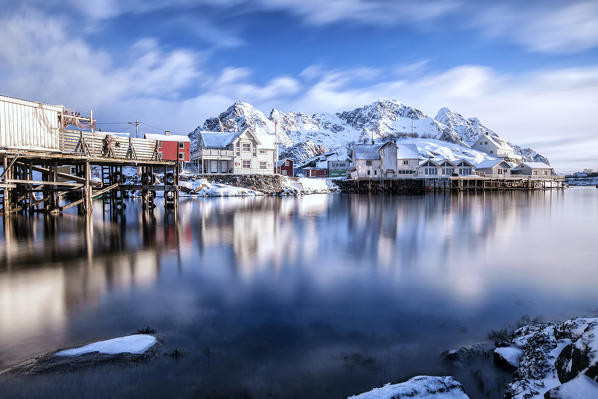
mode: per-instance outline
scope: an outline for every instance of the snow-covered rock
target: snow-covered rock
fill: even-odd
[[[75,357],[90,353],[113,354],[127,353],[136,354],[142,354],[158,342],[154,336],[147,334],[135,334],[127,336],[101,341],[95,342],[81,347],[59,351],[54,354],[54,356],[65,357]]]
[[[519,363],[522,355],[522,349],[512,346],[508,347],[500,347],[495,349],[494,353],[495,361],[503,365],[515,368],[519,367]]]
[[[389,384],[358,395],[352,396],[348,399],[402,399],[406,398],[415,399],[468,399],[462,385],[452,377],[448,376],[416,376],[405,382],[396,384]]]
[[[507,386],[506,393],[507,398],[527,399],[538,398],[593,398],[598,396],[588,396],[588,392],[598,392],[598,318],[580,318],[558,323],[545,323],[521,327],[513,333],[512,344],[522,349],[519,366],[514,374],[514,381]]]

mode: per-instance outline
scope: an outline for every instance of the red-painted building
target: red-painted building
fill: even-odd
[[[328,176],[328,168],[310,167],[303,168],[306,177],[321,178],[329,177]]]
[[[279,160],[276,164],[275,173],[280,174],[284,176],[288,176],[293,177],[294,175],[294,164],[293,160],[286,158]]]
[[[145,139],[156,140],[158,145],[158,151],[162,160],[171,160],[173,161],[178,159],[181,162],[189,162],[191,158],[191,144],[188,136],[164,134],[166,135],[154,134],[149,134],[145,133]]]

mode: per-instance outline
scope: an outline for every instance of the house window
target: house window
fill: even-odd
[[[403,165],[408,165],[409,163],[409,161],[407,160],[403,160]]]
[[[240,144],[238,141],[236,144],[236,155],[239,156],[240,154]]]
[[[285,161],[285,166],[290,166],[290,161],[286,160],[288,161]]]
[[[374,170],[374,175],[377,175],[377,170]]]
[[[493,154],[493,150],[490,150],[489,153],[492,154]]]
[[[366,162],[366,166],[371,166],[372,165],[372,161],[371,160],[367,160]]]
[[[249,160],[243,160],[242,163],[242,167],[247,169],[251,168],[251,161]]]
[[[178,156],[179,154],[179,159],[182,160],[184,160],[184,153],[179,153]]]
[[[260,169],[266,169],[267,167],[267,162],[260,162],[259,165]]]
[[[534,175],[537,175],[537,171],[535,169],[533,172]]]
[[[264,150],[260,150],[259,153],[263,155],[264,154],[266,154],[266,151]]]
[[[282,175],[285,176],[287,175],[287,171],[286,170],[282,170]]]
[[[371,172],[368,168],[367,173],[368,177],[371,173]]]
[[[546,169],[544,172],[544,175],[548,175],[548,171]]]
[[[242,145],[242,149],[244,152],[248,152],[251,151],[251,144],[249,143],[243,143]]]
[[[500,167],[497,171],[499,175],[503,174],[503,169],[500,169]]]
[[[183,142],[179,142],[179,147],[180,149],[184,149],[185,145],[184,145],[185,143]]]

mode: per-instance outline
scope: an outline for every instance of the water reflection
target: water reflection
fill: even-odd
[[[446,347],[482,339],[490,329],[500,328],[526,314],[554,317],[578,315],[598,303],[593,250],[598,233],[587,221],[598,219],[598,191],[585,190],[410,196],[318,195],[284,198],[259,197],[181,200],[178,214],[165,213],[159,205],[152,214],[143,213],[134,200],[129,202],[124,215],[109,217],[97,202],[92,220],[66,214],[58,217],[11,218],[4,220],[0,246],[0,362],[10,363],[40,352],[102,336],[126,333],[150,323],[173,344],[187,348],[190,374],[204,361],[201,354],[207,344],[228,355],[227,360],[209,365],[213,379],[228,378],[232,361],[240,378],[252,379],[256,355],[265,361],[260,373],[279,376],[281,387],[287,379],[316,378],[308,370],[323,369],[319,379],[333,374],[335,381],[320,381],[335,396],[423,372],[438,364],[437,354]],[[375,358],[378,371],[366,370],[360,376],[345,369],[345,354],[363,351]]]

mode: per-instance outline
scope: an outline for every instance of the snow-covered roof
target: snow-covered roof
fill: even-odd
[[[171,135],[153,134],[145,133],[144,136],[146,139],[163,141],[172,142],[190,142],[190,138],[188,136],[184,135]]]
[[[520,167],[523,165],[525,165],[533,169],[552,169],[552,167],[542,162],[535,162],[527,161],[518,166]]]
[[[324,160],[325,161],[320,161],[316,162],[316,168],[319,168],[324,169],[328,168],[328,161]]]
[[[397,159],[417,159],[422,158],[418,151],[417,146],[414,144],[400,144],[398,145],[397,154]]]
[[[274,150],[276,146],[275,141],[275,135],[271,134],[256,134],[256,137],[260,144],[259,148],[264,149],[270,149]]]
[[[380,155],[379,151],[382,145],[379,144],[355,144],[353,147],[353,151],[355,159],[366,160],[375,160],[380,159]]]
[[[438,162],[442,160],[437,159],[428,158],[424,159],[419,162],[419,166],[421,166],[429,162],[435,165],[436,166],[440,166],[440,162]]]
[[[499,159],[492,159],[488,160],[485,160],[475,165],[476,168],[479,169],[492,168],[502,162],[503,162],[507,165],[509,164],[504,161],[505,160]]]
[[[507,151],[513,151],[514,153],[514,148],[501,138],[497,136],[495,136],[488,134],[483,134],[485,135],[481,135],[479,140],[483,140],[481,139],[487,140],[493,143],[500,149]]]
[[[240,134],[240,132],[208,132],[200,131],[199,134],[203,143],[205,147],[210,148],[225,148],[233,142]]]
[[[280,167],[281,166],[288,160],[290,159],[288,158],[283,158],[276,162],[276,167]]]

